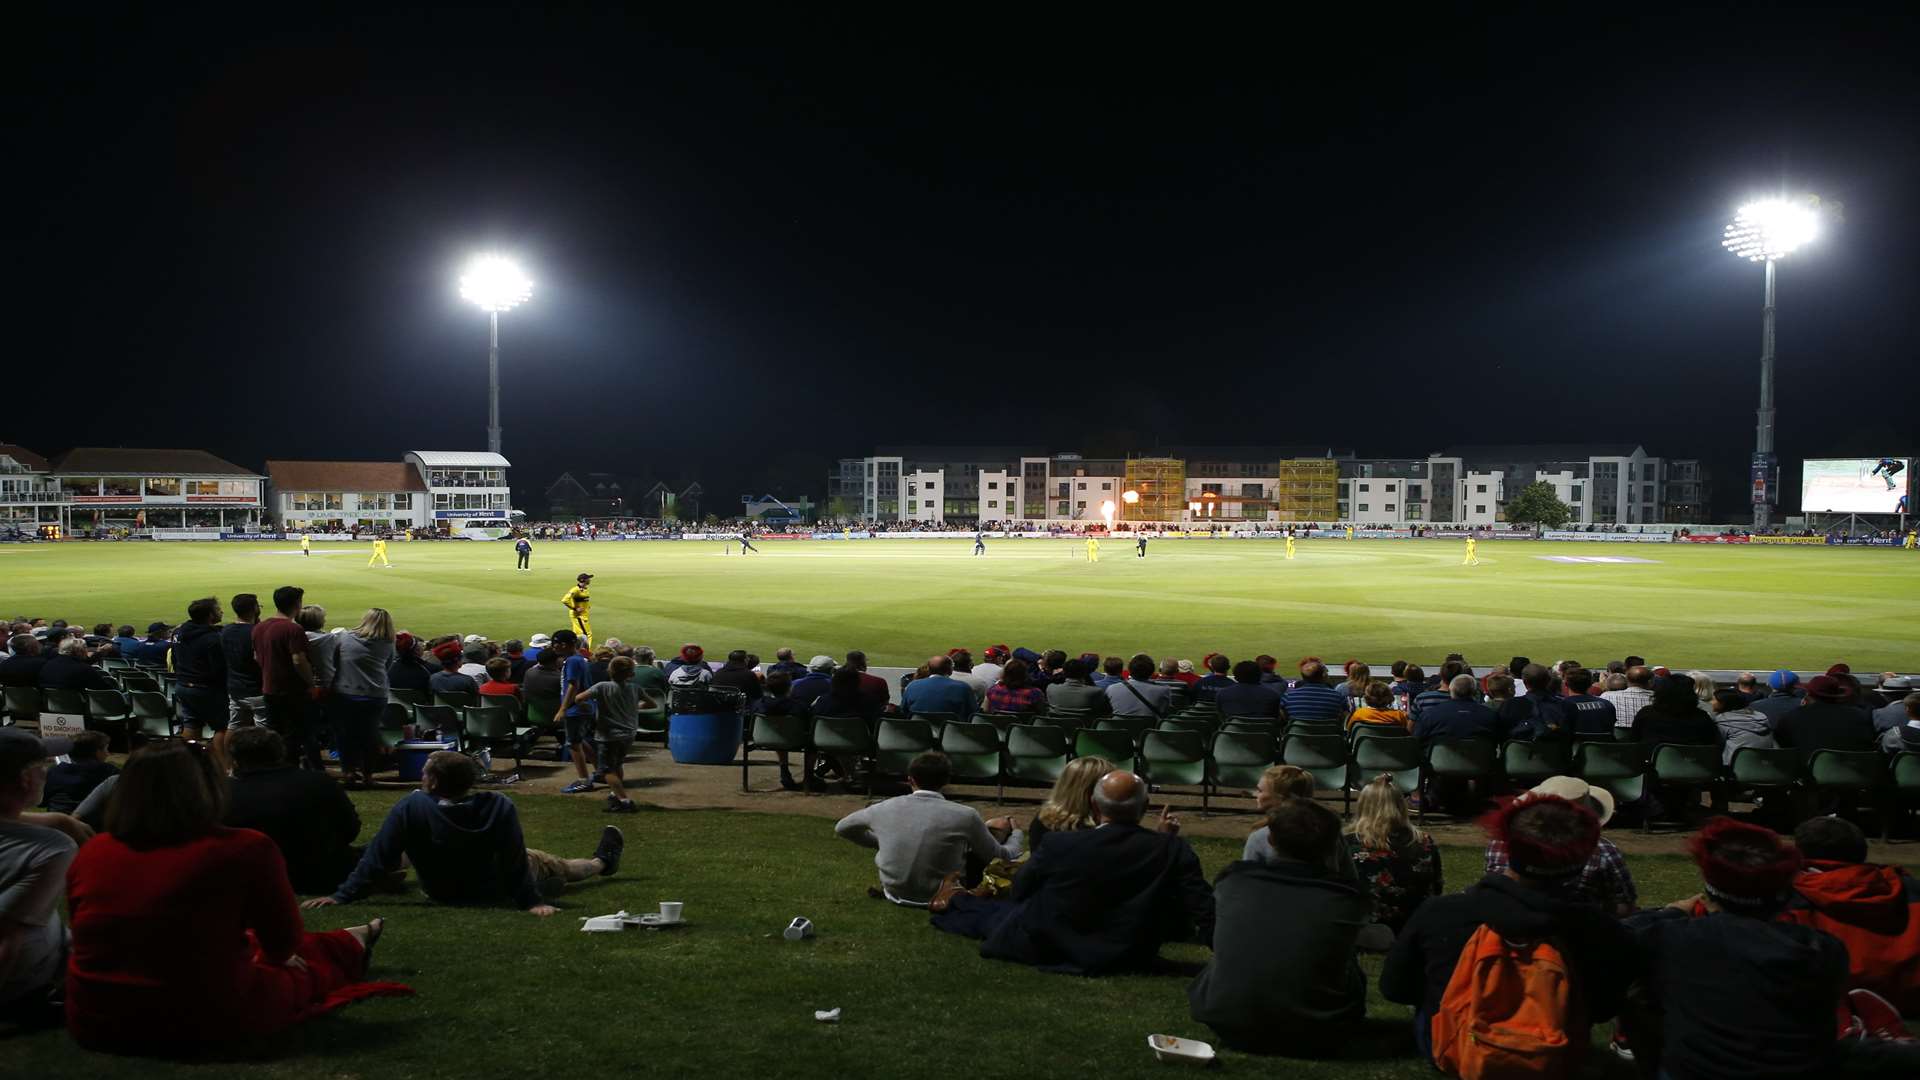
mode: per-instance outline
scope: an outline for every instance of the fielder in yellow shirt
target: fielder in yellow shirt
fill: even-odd
[[[1292,560],[1295,558],[1295,538],[1290,530],[1285,537],[1285,559]]]
[[[373,542],[372,554],[367,565],[371,567],[377,559],[382,566],[390,568],[391,564],[388,558],[385,538],[376,538]]]
[[[1461,565],[1480,565],[1477,556],[1477,539],[1470,534],[1466,539],[1465,557]]]
[[[300,539],[300,543],[303,557],[311,557],[311,542],[310,533],[302,532]]]
[[[1904,539],[1903,547],[1908,550],[1913,550],[1920,549],[1920,533],[1911,529]]]
[[[1095,538],[1089,537],[1086,541],[1087,558],[1090,563],[1097,563],[1099,560],[1099,541]]]
[[[569,610],[571,628],[585,646],[590,648],[592,644],[590,624],[590,605],[589,584],[594,575],[590,573],[577,574],[577,584],[562,596],[562,604]]]

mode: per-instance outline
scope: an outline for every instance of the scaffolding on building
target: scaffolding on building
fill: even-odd
[[[1278,464],[1274,504],[1275,517],[1279,520],[1295,522],[1333,521],[1338,519],[1339,465],[1337,460],[1326,458],[1282,459]]]
[[[1182,520],[1186,511],[1186,468],[1184,460],[1175,458],[1129,458],[1126,462],[1124,492],[1138,492],[1138,501],[1121,501],[1121,518],[1128,521],[1175,522]]]

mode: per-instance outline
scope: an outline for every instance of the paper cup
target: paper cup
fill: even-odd
[[[683,902],[661,902],[659,906],[659,914],[664,921],[671,922],[677,922],[681,920],[683,907]]]

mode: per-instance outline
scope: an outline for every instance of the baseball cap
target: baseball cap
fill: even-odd
[[[396,635],[395,642],[396,651],[403,654],[411,652],[415,639],[410,633],[402,632]]]
[[[1767,681],[1770,688],[1776,691],[1783,691],[1798,684],[1799,680],[1797,673],[1789,669],[1778,669],[1769,676]]]
[[[808,670],[816,672],[830,673],[837,668],[836,661],[830,656],[822,654],[812,657],[808,664]]]
[[[1538,796],[1554,796],[1576,804],[1586,801],[1590,809],[1594,811],[1603,827],[1615,813],[1616,804],[1614,796],[1604,788],[1593,786],[1578,778],[1569,776],[1554,776],[1531,788],[1530,794]]]
[[[163,621],[155,621],[147,627],[147,633],[161,633],[166,632],[169,628],[168,624]]]
[[[485,643],[486,639],[483,635],[477,634],[469,634],[462,641],[468,645]]]
[[[1177,670],[1182,673],[1189,674],[1194,673],[1194,665],[1192,661],[1188,659],[1181,659],[1177,661]]]
[[[67,754],[71,750],[72,740],[65,737],[42,738],[15,726],[0,728],[0,774],[9,778],[38,761]]]
[[[591,573],[584,572],[577,575],[577,580],[583,581],[592,579],[595,575]]]
[[[552,639],[548,634],[542,633],[536,633],[530,638],[528,643],[530,647],[539,648],[543,648],[551,644]]]

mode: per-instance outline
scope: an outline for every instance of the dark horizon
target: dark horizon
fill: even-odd
[[[1167,443],[1325,444],[1372,456],[1419,456],[1453,443],[1639,442],[1653,455],[1709,461],[1720,515],[1741,518],[1757,399],[1762,270],[1720,251],[1720,228],[1741,200],[1786,189],[1845,207],[1820,242],[1780,264],[1779,323],[1781,514],[1796,513],[1799,459],[1920,452],[1906,367],[1920,351],[1920,82],[1915,15],[1773,9],[1652,16],[1433,17],[1381,25],[1197,20],[1178,27],[866,25],[806,12],[732,26],[618,14],[405,11],[237,25],[217,12],[34,14],[17,184],[29,224],[5,440],[51,455],[74,445],[197,446],[252,468],[271,458],[397,459],[405,450],[485,448],[486,321],[453,288],[465,255],[495,249],[518,255],[537,284],[531,303],[502,317],[502,421],[517,492],[536,494],[564,469],[700,482],[717,509],[744,492],[822,493],[830,461],[896,443],[1027,443],[1091,454]]]

